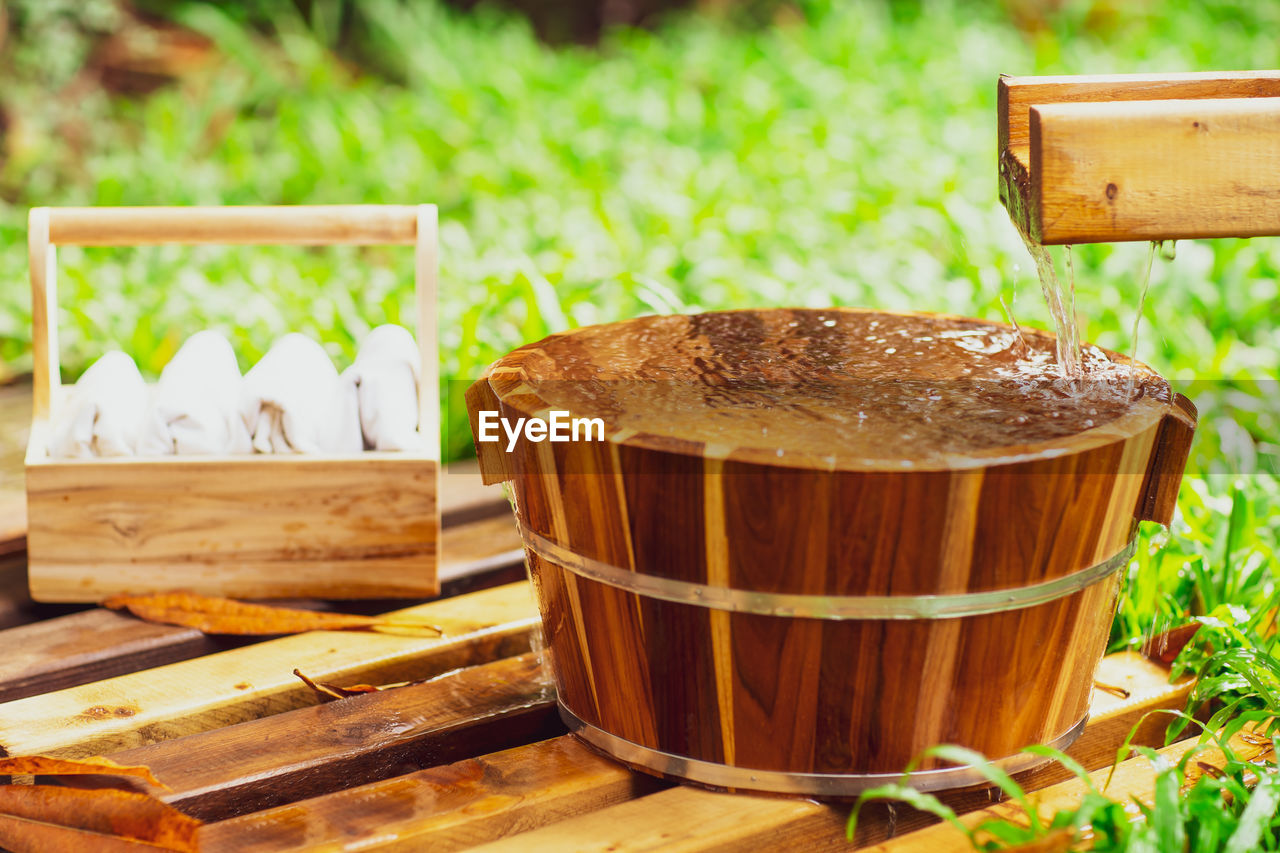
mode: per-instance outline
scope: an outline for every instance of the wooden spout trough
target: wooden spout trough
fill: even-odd
[[[1069,744],[1086,722],[1092,676],[1106,645],[1120,581],[1140,518],[1168,523],[1195,422],[1195,408],[1141,364],[1131,393],[1080,409],[1051,381],[1021,385],[1002,370],[1053,347],[1051,336],[963,318],[850,310],[780,309],[641,319],[558,334],[499,359],[467,392],[473,430],[480,439],[482,419],[551,418],[554,410],[604,421],[604,440],[534,441],[525,432],[515,444],[476,441],[487,482],[508,481],[538,598],[565,722],[585,740],[637,768],[718,788],[841,797],[895,778],[925,746],[958,742],[1022,770],[1037,759],[1009,758],[1029,743]],[[941,789],[975,782],[967,768],[931,766],[912,783]],[[1101,374],[1128,381],[1130,365],[1122,356],[1092,350]]]
[[[1033,239],[1045,245],[1225,237],[1280,235],[1280,71],[1227,72],[1044,77],[1000,77],[998,92],[999,195],[1015,223]]]

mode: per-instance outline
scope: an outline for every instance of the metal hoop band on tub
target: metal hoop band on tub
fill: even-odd
[[[604,731],[582,720],[560,702],[559,714],[571,732],[593,746],[625,763],[666,776],[673,776],[717,788],[822,797],[853,797],[869,788],[903,780],[904,773],[809,773],[762,770],[720,764],[673,754],[638,744]],[[932,791],[965,787],[987,783],[987,778],[971,765],[933,770],[916,771],[910,774],[909,784],[918,791]],[[1041,755],[1020,753],[992,761],[992,765],[1012,775],[1031,769],[1050,760]],[[1062,750],[1071,745],[1083,731],[1088,719],[1087,714],[1066,732],[1046,744],[1053,749]]]
[[[690,582],[631,571],[580,555],[528,529],[521,530],[526,548],[534,554],[579,576],[647,597],[739,613],[832,620],[898,620],[959,618],[1021,609],[1053,601],[1089,587],[1127,565],[1136,550],[1136,539],[1130,541],[1121,551],[1096,565],[1059,577],[1026,586],[987,591],[941,595],[847,596],[758,592]]]

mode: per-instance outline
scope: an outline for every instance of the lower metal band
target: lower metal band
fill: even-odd
[[[833,798],[855,796],[865,790],[888,783],[903,782],[903,773],[828,774],[760,770],[726,765],[680,756],[643,746],[611,734],[586,723],[560,703],[560,714],[570,731],[590,744],[625,763],[663,775],[676,777],[716,788]],[[951,768],[911,772],[907,784],[919,791],[932,791],[990,784],[985,777],[971,765]],[[1010,774],[1022,772],[1046,763],[1051,760],[1039,755],[1017,754],[990,763]],[[1079,737],[1088,719],[1087,715],[1065,733],[1049,742],[1048,746],[1062,751]]]
[[[1131,540],[1121,551],[1102,562],[1070,574],[1026,586],[988,591],[939,595],[849,596],[759,592],[695,583],[632,571],[580,555],[528,529],[521,531],[527,549],[539,557],[583,577],[647,597],[722,610],[763,615],[834,620],[903,620],[957,618],[1021,609],[1049,602],[1085,589],[1126,566],[1136,551],[1136,540]]]

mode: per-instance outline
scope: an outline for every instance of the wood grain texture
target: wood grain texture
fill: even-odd
[[[50,240],[49,211],[45,208],[32,208],[28,216],[28,256],[32,298],[32,346],[34,381],[33,418],[45,419],[51,416],[54,392],[60,384],[57,319],[56,248]]]
[[[304,597],[332,598],[423,597],[439,591],[435,574],[438,539],[437,462],[414,454],[371,452],[359,458],[276,456],[211,459],[167,457],[161,459],[59,460],[27,465],[29,571],[32,596],[41,601],[97,601],[111,594],[156,592],[182,588],[206,594],[243,598]]]
[[[564,731],[554,710],[554,693],[542,676],[540,656],[532,652],[452,672],[421,684],[350,697],[113,754],[111,759],[128,766],[147,766],[172,790],[151,792],[188,814],[209,821],[249,813],[560,734]],[[528,644],[525,637],[508,637],[511,649]]]
[[[29,215],[29,257],[33,307],[33,422],[26,460],[29,571],[32,596],[42,601],[97,601],[109,594],[186,588],[231,597],[291,597],[352,598],[419,597],[438,593],[439,467],[438,335],[435,327],[438,259],[436,206],[352,206],[234,207],[35,208]],[[158,243],[414,244],[419,356],[419,419],[425,445],[419,453],[368,453],[345,457],[146,458],[55,460],[48,458],[46,436],[60,406],[55,245],[135,245]]]
[[[0,703],[11,701],[202,655],[214,653],[247,642],[207,636],[193,629],[147,623],[126,614],[96,608],[88,611],[42,620],[0,632],[0,643],[7,651],[0,659]]]
[[[67,614],[67,605],[35,605],[28,596],[25,564],[0,558],[0,630],[0,647],[13,650],[0,658],[0,703],[179,661],[258,641],[254,638],[209,637],[191,629],[146,623],[125,614],[99,609]],[[446,514],[440,571],[443,595],[453,596],[521,580],[525,574],[523,554],[513,520],[499,490],[483,489],[490,503],[481,502],[478,473],[459,470],[449,480],[457,489],[446,488],[442,496],[447,506],[463,506],[465,513]],[[337,605],[309,600],[302,607],[375,613],[404,604],[367,600]]]
[[[1280,235],[1280,97],[1273,98],[1090,104],[1057,104],[1032,107],[1030,156],[1032,236],[1046,244]]]
[[[300,205],[290,206],[166,207],[73,207],[47,208],[49,242],[62,245],[115,246],[162,244],[287,244],[310,245],[343,244],[413,244],[417,237],[419,205]]]
[[[633,774],[567,736],[363,786],[205,826],[200,833],[201,850],[207,853],[272,853],[297,850],[453,851],[466,848],[639,796],[655,789],[658,781]]]
[[[1280,197],[1276,193],[1276,124],[1280,119],[1280,70],[1066,77],[1001,77],[998,93],[999,179],[1001,200],[1018,226],[1044,244],[1280,234]]]
[[[1077,572],[1117,555],[1131,539],[1138,517],[1159,517],[1172,506],[1148,501],[1143,493],[1165,416],[1192,417],[1173,403],[1145,397],[1132,411],[1095,429],[1045,443],[993,448],[987,465],[982,456],[916,470],[836,456],[825,467],[778,460],[766,447],[715,446],[700,436],[606,432],[607,442],[521,443],[491,473],[509,480],[523,529],[585,558],[636,574],[749,592],[831,596],[917,596],[1008,589]],[[529,561],[553,658],[561,703],[585,722],[646,748],[716,763],[767,771],[844,774],[896,772],[934,742],[958,743],[997,758],[1064,735],[1088,710],[1091,679],[1109,633],[1119,574],[1057,600],[1022,609],[952,619],[830,620],[745,613],[659,599],[590,578],[531,550]],[[774,310],[692,316],[646,333],[664,347],[696,350],[696,381],[719,390],[719,368],[748,344],[785,360],[816,348],[835,361],[842,342],[821,334],[857,312],[826,311],[820,328],[777,338],[770,330],[805,327],[817,312]],[[579,333],[568,333],[525,347],[494,364],[472,400],[496,405],[508,420],[546,409],[539,383]],[[647,351],[619,356],[618,335],[597,334],[601,364],[588,343],[577,343],[573,370],[605,377],[591,391],[603,410],[614,411],[612,359],[647,364]],[[727,393],[707,404],[724,427]],[[892,330],[897,315],[870,313]],[[1177,480],[1180,463],[1160,473]]]
[[[527,637],[537,623],[527,583],[517,583],[394,612],[390,617],[420,620],[441,626],[445,632],[440,638],[371,633],[319,632],[289,636],[0,705],[0,749],[9,754],[44,754],[73,757],[104,754],[208,730],[319,703],[317,696],[291,673],[297,667],[315,679],[342,682],[387,683],[425,678],[454,668],[491,660],[500,654],[511,654],[512,637]]]
[[[1023,149],[1030,145],[1030,108],[1035,105],[1083,102],[1121,102],[1234,98],[1280,97],[1280,71],[1243,71],[1060,76],[1001,76],[998,82],[998,144],[1001,150],[1009,148]]]
[[[584,851],[666,851],[671,852],[802,849],[807,850],[848,850],[851,846],[843,834],[842,811],[799,800],[728,794],[680,786],[547,826],[538,830],[504,838],[474,849],[491,853],[514,851],[525,853]]]

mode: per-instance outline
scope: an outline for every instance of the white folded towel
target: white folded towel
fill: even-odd
[[[99,358],[78,380],[61,410],[55,412],[56,418],[49,447],[49,456],[56,458],[114,457],[134,455],[148,405],[149,391],[133,359],[122,351],[111,351]]]
[[[350,383],[342,381],[328,356],[320,345],[306,336],[294,333],[282,337],[259,362],[245,375],[241,393],[240,413],[255,451],[265,453],[319,453],[336,454],[359,453],[363,450],[355,388]]]
[[[159,379],[138,448],[138,455],[205,455],[246,454],[252,452],[250,436],[239,411],[242,378],[229,340],[215,331],[201,331],[190,337],[163,370]]]
[[[382,451],[408,451],[421,449],[422,443],[418,430],[419,412],[418,404],[419,352],[413,336],[401,326],[388,324],[374,328],[361,344],[355,363],[343,373],[343,380],[353,385],[357,395],[364,448]]]

